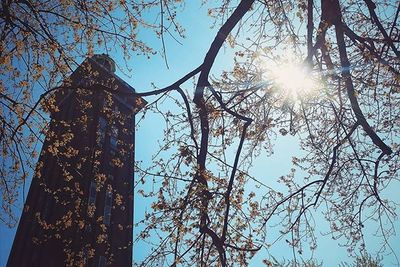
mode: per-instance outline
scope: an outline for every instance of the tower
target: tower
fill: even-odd
[[[134,89],[114,74],[115,62],[106,55],[96,55],[85,60],[43,104],[43,108],[51,113],[50,122],[18,227],[7,265],[11,267],[38,266],[58,267],[63,266],[132,266],[132,260],[134,134],[134,114],[145,105],[145,101],[136,95]]]

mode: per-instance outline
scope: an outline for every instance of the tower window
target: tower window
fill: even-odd
[[[106,129],[107,127],[107,122],[105,118],[101,117],[99,117],[99,121],[98,130],[97,135],[98,133],[98,138],[97,140],[99,145],[103,144],[105,140]]]
[[[82,255],[82,262],[83,266],[87,266],[88,260],[88,249],[86,246],[83,250]]]
[[[109,100],[108,99],[108,94],[105,94],[103,98],[102,97],[101,109],[102,107],[102,112],[107,112],[105,113],[109,112],[111,104]]]
[[[112,149],[116,150],[117,148],[117,138],[113,136],[111,136],[110,139],[110,143],[111,149]]]
[[[110,130],[110,154],[113,156],[117,155],[116,154],[118,142],[118,132],[119,132],[117,127],[116,126],[112,126]]]
[[[92,230],[91,224],[86,224],[85,227],[85,232],[90,233]]]
[[[91,181],[89,190],[89,194],[88,205],[94,205],[96,200],[96,183],[92,181]]]
[[[116,126],[112,126],[110,132],[110,145],[111,149],[112,149],[116,150],[117,148],[118,132],[118,128]]]
[[[106,265],[106,258],[104,256],[100,256],[99,258],[98,267],[105,267]]]
[[[108,191],[106,193],[105,201],[104,214],[103,223],[106,225],[110,225],[111,214],[112,202],[112,192]]]

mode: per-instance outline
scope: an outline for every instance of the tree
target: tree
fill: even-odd
[[[318,267],[322,266],[322,263],[314,262],[316,261],[312,260],[304,262],[288,261],[288,262],[284,260],[280,262],[274,258],[272,262],[266,262],[267,265],[281,267],[301,266],[306,267]]]
[[[249,259],[266,244],[267,224],[274,219],[280,222],[280,231],[295,254],[302,254],[307,243],[312,251],[318,245],[314,232],[317,225],[312,219],[313,210],[323,211],[334,238],[344,237],[350,252],[356,247],[364,249],[363,227],[367,222],[378,221],[378,229],[382,234],[382,248],[395,252],[386,239],[392,233],[397,203],[392,199],[386,199],[382,192],[398,179],[399,159],[398,139],[399,65],[399,31],[397,24],[400,7],[391,2],[364,0],[342,1],[337,0],[305,1],[226,1],[221,2],[218,8],[209,9],[209,15],[224,20],[202,63],[196,68],[169,86],[138,94],[143,97],[159,96],[147,107],[147,111],[161,112],[158,107],[164,99],[173,99],[182,112],[166,112],[162,114],[166,123],[164,143],[155,157],[154,167],[143,169],[139,164],[140,176],[139,182],[149,183],[149,177],[159,178],[150,192],[138,191],[154,200],[152,213],[145,214],[144,227],[138,238],[145,240],[157,236],[161,239],[140,265],[217,265],[248,264]],[[250,176],[252,161],[258,156],[272,153],[274,138],[289,133],[299,140],[302,152],[301,157],[292,157],[293,168],[279,179],[288,189],[279,191],[266,185],[261,177]],[[293,50],[310,79],[319,81],[319,90],[306,94],[286,92],[282,85],[266,80],[261,62],[268,58],[267,65],[282,58],[282,48]],[[25,161],[19,157],[18,147],[22,144],[30,145],[13,132],[22,132],[22,125],[31,128],[24,115],[3,115],[3,147],[15,165],[13,173],[18,173],[18,165]],[[217,78],[210,75],[218,54],[223,45],[232,47],[236,54],[234,67]],[[8,182],[3,169],[3,191],[9,200],[14,197],[15,187],[7,188],[10,183],[17,185],[24,180],[16,177]],[[14,94],[2,92],[2,103],[24,107],[29,116],[35,112],[29,107],[16,101]],[[7,5],[3,5],[3,36],[14,25],[8,14]],[[192,78],[196,79],[193,92],[184,91],[183,86]],[[262,188],[259,192],[248,192],[246,185],[251,182]],[[166,0],[148,5],[160,4],[161,16],[166,13],[162,7],[175,4]],[[20,123],[6,124],[11,116],[19,116]],[[166,28],[161,18],[161,39]],[[19,6],[30,8],[26,3],[17,2]],[[90,25],[102,24],[105,17]],[[84,49],[90,51],[90,44],[84,43]],[[233,159],[229,160],[231,150],[235,150]],[[115,31],[110,37],[121,38]],[[44,33],[54,29],[44,26]],[[78,32],[92,28],[83,26]],[[168,13],[172,20],[175,15]]]
[[[151,56],[155,51],[137,37],[139,26],[162,36],[164,32],[183,34],[181,28],[174,20],[178,1],[169,1],[163,8],[169,11],[164,17],[153,22],[147,21],[146,12],[160,7],[158,2],[131,3],[124,1],[62,1],[58,2],[46,1],[2,1],[0,12],[1,35],[0,48],[1,79],[0,88],[1,110],[0,116],[1,122],[0,135],[2,155],[1,179],[0,188],[4,202],[0,218],[2,222],[12,225],[16,223],[11,207],[18,197],[20,186],[25,183],[29,171],[36,163],[38,142],[42,142],[48,119],[46,113],[48,109],[42,100],[51,94],[61,81],[66,79],[77,66],[76,59],[93,55],[94,49],[101,47],[102,51],[112,52],[116,46],[127,61],[132,54]],[[167,19],[172,25],[164,23]]]
[[[344,262],[342,266],[354,266],[359,267],[363,266],[374,267],[380,267],[384,266],[380,263],[382,259],[378,258],[373,258],[371,255],[367,254],[362,254],[361,256],[357,256],[355,260],[352,265],[345,263]]]
[[[355,266],[359,267],[363,266],[368,267],[375,267],[382,266],[380,263],[381,260],[378,258],[374,258],[370,255],[368,254],[364,254],[356,257],[354,262],[351,264],[347,263],[343,263],[339,266]],[[312,267],[323,266],[322,263],[319,263],[313,260],[298,263],[294,261],[290,261],[282,260],[284,261],[279,261],[273,257],[272,256],[273,260],[274,261],[265,263],[268,264],[272,266],[287,267],[295,266]]]

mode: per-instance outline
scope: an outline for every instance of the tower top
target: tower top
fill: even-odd
[[[102,53],[104,54],[96,54],[91,57],[91,59],[92,59],[104,67],[109,71],[113,73],[115,72],[116,68],[115,61],[110,57],[106,54]]]

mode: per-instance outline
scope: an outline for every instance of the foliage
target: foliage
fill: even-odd
[[[267,238],[272,222],[279,222],[274,230],[287,237],[287,245],[301,255],[305,249],[317,249],[313,211],[322,212],[330,226],[332,238],[344,241],[350,253],[356,248],[365,248],[363,229],[365,224],[378,221],[377,229],[382,235],[382,249],[393,252],[387,238],[393,231],[397,203],[382,193],[398,180],[399,160],[399,72],[399,31],[397,23],[400,8],[390,1],[354,0],[349,1],[323,0],[319,2],[297,0],[259,1],[249,0],[237,1],[223,0],[219,6],[209,9],[209,15],[222,24],[203,61],[199,66],[169,86],[137,94],[145,98],[158,97],[145,109],[144,120],[147,112],[160,113],[165,120],[165,137],[151,167],[146,169],[138,164],[139,182],[152,185],[136,192],[153,200],[152,209],[138,225],[142,230],[135,241],[148,241],[154,248],[139,265],[144,266],[172,265],[209,266],[248,265],[253,255],[263,247],[271,246]],[[68,61],[77,54],[90,54],[95,45],[90,42],[105,35],[112,39],[102,39],[97,45],[101,48],[114,39],[124,49],[152,53],[146,45],[137,40],[136,28],[148,25],[140,19],[142,10],[160,4],[162,15],[164,5],[174,7],[178,1],[128,3],[119,0],[108,12],[108,4],[94,1],[94,6],[84,7],[68,2],[53,6],[42,6],[10,1],[1,8],[3,41],[1,59],[5,67],[1,73],[4,89],[0,89],[2,105],[2,138],[3,162],[12,168],[3,168],[1,190],[9,205],[15,200],[18,185],[25,180],[26,172],[22,169],[23,157],[34,151],[32,144],[40,138],[34,134],[44,128],[42,115],[31,102],[34,94],[33,84],[42,85],[47,91],[58,76],[68,73]],[[286,189],[272,188],[264,182],[270,179],[267,165],[265,177],[252,177],[251,168],[256,157],[264,157],[273,153],[273,145],[277,138],[286,138],[288,134],[295,136],[300,142],[301,155],[292,158],[292,167],[285,176],[277,177]],[[295,97],[265,76],[263,66],[281,62],[286,51],[291,51],[313,80],[318,82],[318,90]],[[218,54],[223,45],[235,52],[235,65],[218,77],[210,76]],[[158,107],[167,99],[171,99],[181,111],[164,111]],[[192,77],[197,81],[192,92],[182,89]],[[121,24],[123,36],[115,28],[103,30],[114,21]],[[114,18],[108,16],[114,10],[124,10],[128,15]],[[246,186],[252,183],[261,189],[257,192],[248,192]],[[27,9],[31,9],[32,25],[26,23]],[[51,66],[44,75],[42,66]],[[76,27],[77,20],[87,23]],[[11,10],[15,10],[22,15],[12,15]],[[161,29],[168,29],[161,19]],[[39,79],[45,79],[46,83],[35,83]],[[33,113],[30,121],[25,118]],[[162,37],[164,30],[157,33]],[[25,75],[31,79],[25,82]]]
[[[326,0],[319,3],[286,1],[260,2],[243,1],[233,8],[220,9],[212,12],[221,12],[229,16],[219,31],[201,65],[173,85],[140,95],[162,94],[175,91],[183,98],[182,113],[168,115],[164,149],[175,154],[166,161],[161,158],[154,163],[154,168],[143,172],[142,183],[148,182],[149,174],[160,177],[155,190],[143,195],[158,198],[154,203],[155,212],[147,214],[143,223],[148,226],[141,232],[144,239],[160,235],[160,245],[143,261],[142,265],[161,265],[173,259],[175,263],[209,265],[217,261],[224,266],[234,262],[240,265],[247,265],[254,254],[264,246],[271,246],[267,240],[270,223],[278,221],[281,235],[288,235],[287,243],[300,255],[307,247],[312,250],[318,248],[314,231],[317,226],[313,219],[313,209],[321,210],[330,225],[332,238],[343,240],[350,253],[355,248],[364,249],[363,224],[375,221],[386,221],[387,226],[378,225],[378,230],[384,235],[393,230],[396,203],[383,197],[380,193],[396,179],[399,167],[396,113],[393,104],[398,102],[398,45],[385,35],[396,36],[397,9],[389,3],[379,3],[379,8],[374,8],[370,1],[353,1],[343,2]],[[277,137],[290,134],[300,139],[302,154],[292,158],[293,167],[286,176],[279,177],[279,181],[286,186],[287,190],[277,190],[266,185],[265,181],[269,178],[267,168],[265,177],[251,177],[249,170],[255,157],[273,153],[273,144]],[[293,99],[289,93],[265,79],[262,65],[280,61],[290,49],[307,66],[309,75],[320,82],[318,91]],[[219,78],[209,79],[210,69],[222,45],[221,36],[225,37],[226,45],[236,49],[235,66]],[[184,95],[179,86],[196,74],[197,82],[193,94]],[[246,192],[246,186],[252,182],[262,189],[258,192]],[[382,247],[391,250],[390,246],[383,240]],[[227,151],[237,151],[233,159]],[[295,23],[307,20],[307,25]],[[189,126],[191,131],[181,131]]]
[[[280,267],[290,267],[294,266],[309,267],[323,267],[323,262],[319,263],[313,259],[306,261],[301,260],[299,261],[289,260],[291,261],[284,260],[280,261],[278,260],[274,257],[273,256],[271,261],[264,260],[264,262],[267,266]],[[354,262],[350,264],[350,263],[343,262],[339,265],[343,267],[348,267],[352,266],[357,267],[383,267],[383,265],[379,262],[381,262],[381,258],[374,258],[369,254],[364,252],[361,256],[357,256],[354,261]]]
[[[0,98],[1,102],[0,119],[1,123],[0,132],[1,161],[0,176],[0,190],[3,201],[0,221],[13,226],[17,221],[11,208],[20,193],[20,186],[24,184],[30,170],[36,164],[38,143],[43,141],[43,133],[47,127],[48,117],[45,113],[53,103],[50,98],[44,107],[42,100],[52,91],[51,89],[59,85],[61,80],[65,80],[77,66],[77,62],[84,57],[93,55],[94,50],[101,48],[102,52],[122,53],[127,61],[133,54],[150,56],[156,52],[138,37],[138,27],[152,32],[156,35],[162,37],[164,31],[173,32],[183,36],[183,31],[179,25],[173,21],[181,1],[169,1],[163,8],[169,11],[162,19],[153,19],[145,14],[153,9],[161,9],[158,2],[146,1],[132,2],[111,0],[103,1],[20,1],[4,0],[0,9],[0,30],[1,34],[0,45]]]
[[[380,257],[374,258],[369,254],[365,253],[360,256],[357,256],[355,260],[352,264],[344,263],[340,265],[344,267],[346,266],[351,267],[349,266],[360,267],[382,267],[384,266],[380,263],[381,261]]]
[[[295,260],[288,261],[284,260],[282,261],[278,261],[276,258],[272,257],[272,261],[264,261],[264,262],[267,266],[282,267],[293,267],[297,266],[306,267],[321,267],[323,266],[322,263],[318,263],[318,262],[314,260],[302,261],[304,260],[298,261],[293,261]]]

